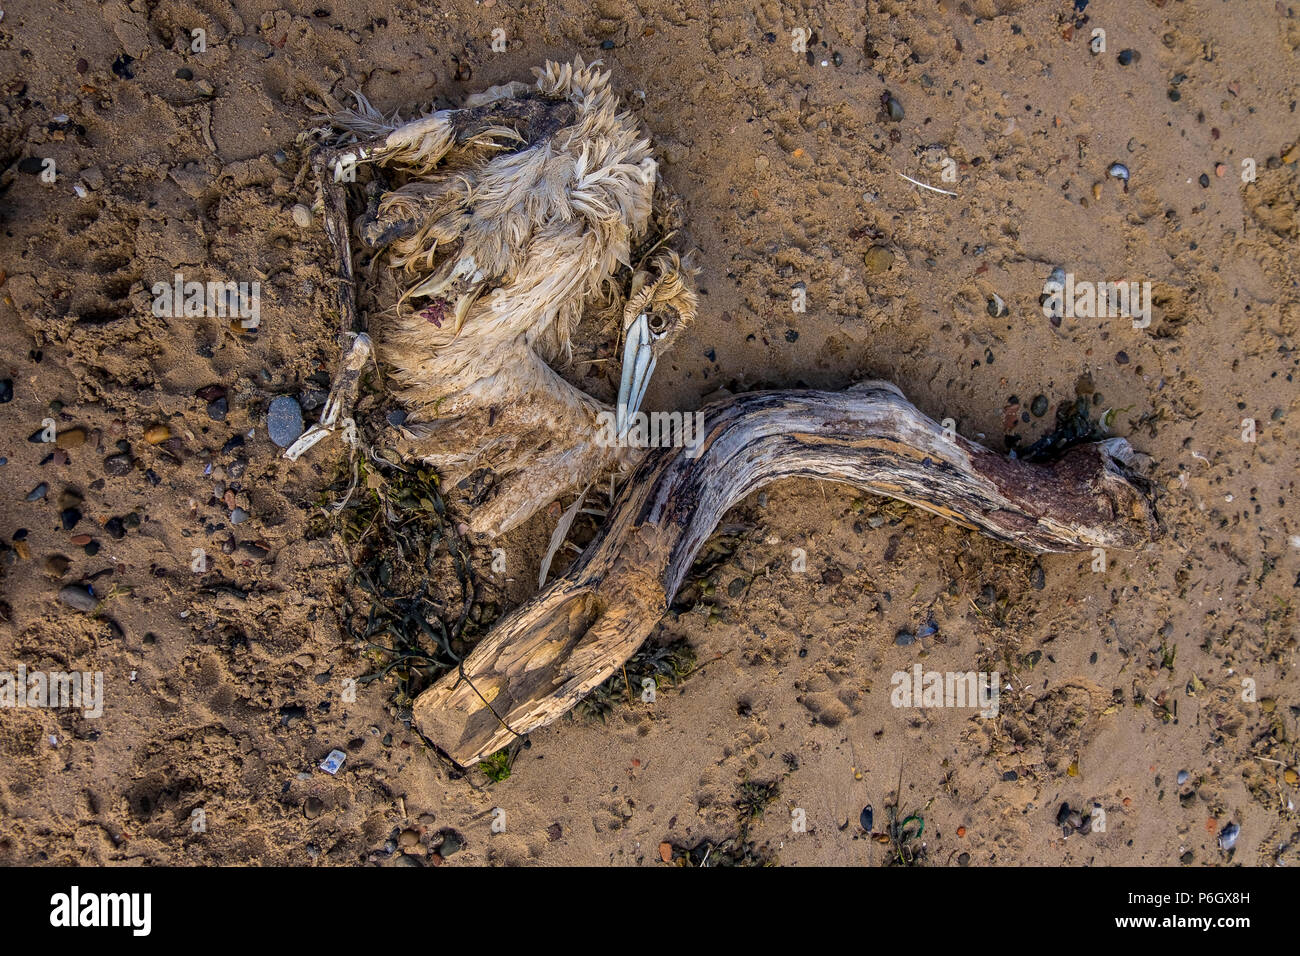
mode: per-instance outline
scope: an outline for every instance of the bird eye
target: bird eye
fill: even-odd
[[[652,313],[647,316],[647,323],[651,332],[656,335],[661,335],[666,331],[668,323],[667,318],[661,313]]]

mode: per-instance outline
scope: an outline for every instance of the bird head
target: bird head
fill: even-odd
[[[681,331],[693,321],[697,312],[697,295],[686,283],[690,270],[684,266],[675,252],[661,252],[644,267],[637,269],[633,275],[631,290],[624,312],[624,344],[621,381],[617,401],[616,428],[619,439],[626,435],[633,417],[639,410],[659,356],[665,352]]]

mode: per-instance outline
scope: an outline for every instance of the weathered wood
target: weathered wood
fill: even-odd
[[[704,439],[697,458],[680,448],[651,450],[624,486],[601,531],[571,567],[532,600],[503,617],[462,664],[418,697],[413,715],[424,734],[461,765],[469,765],[523,734],[556,720],[627,660],[656,626],[703,544],[729,508],[753,491],[781,478],[800,477],[836,481],[913,504],[969,528],[1032,552],[1136,548],[1157,533],[1151,501],[1122,471],[1133,455],[1123,438],[1078,446],[1050,465],[1009,460],[943,429],[912,406],[892,384],[867,381],[844,392],[778,391],[743,394],[705,408]]]

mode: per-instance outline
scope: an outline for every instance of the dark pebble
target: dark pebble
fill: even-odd
[[[246,462],[240,459],[236,459],[227,466],[227,474],[230,479],[239,479],[243,474],[246,468]]]
[[[447,857],[459,851],[463,846],[463,841],[459,835],[454,831],[449,831],[444,837],[438,851],[443,858]]]
[[[82,518],[82,514],[77,508],[67,508],[62,511],[60,515],[60,519],[63,530],[68,531],[72,530]]]
[[[85,545],[83,551],[89,556],[94,556],[98,554],[101,547],[97,541],[93,540]]]
[[[1123,49],[1118,55],[1117,59],[1120,65],[1125,66],[1129,65],[1140,58],[1140,54],[1131,49]]]
[[[198,389],[195,393],[196,397],[206,402],[211,402],[227,396],[227,389],[223,386],[219,384],[212,384]]]
[[[224,421],[228,412],[228,403],[227,398],[223,397],[210,402],[207,407],[206,411],[209,418],[216,421]]]
[[[969,865],[970,859],[970,854],[966,852],[963,852],[958,856],[957,861],[960,866],[965,866]]]
[[[1210,184],[1210,179],[1207,173],[1203,173],[1199,176],[1198,181],[1202,188],[1208,188]]]
[[[13,386],[12,379],[4,379],[0,381],[0,405],[12,401],[13,395]]]
[[[33,489],[26,497],[26,502],[32,502],[41,500],[45,497],[48,490],[47,483],[42,482]]]
[[[287,447],[293,444],[304,431],[302,412],[297,400],[290,396],[279,396],[271,402],[267,412],[266,423],[271,440],[279,447]]]
[[[114,539],[119,540],[125,537],[126,531],[122,517],[112,517],[104,525],[104,530]]]
[[[730,597],[735,598],[741,595],[744,591],[746,586],[746,582],[744,578],[738,577],[732,580],[728,586],[728,593]]]
[[[124,476],[128,474],[132,467],[132,459],[129,454],[118,454],[107,457],[104,461],[104,469],[105,473],[111,476]]]
[[[905,112],[903,106],[896,98],[891,95],[887,95],[885,102],[885,106],[889,119],[894,122],[901,122],[905,116]]]
[[[1072,812],[1068,803],[1063,803],[1058,810],[1056,821],[1057,825],[1062,826],[1066,825]]]
[[[1176,102],[1180,100],[1181,96],[1180,92],[1176,89],[1171,88],[1168,92],[1168,99],[1171,101]]]
[[[117,76],[123,79],[133,79],[135,75],[132,66],[134,59],[130,54],[123,53],[114,60],[111,67],[113,73]]]
[[[868,805],[861,810],[860,819],[860,823],[864,832],[871,833],[873,829],[874,816],[872,807]]]
[[[896,633],[895,640],[895,644],[899,646],[908,646],[914,643],[916,639],[914,634],[906,630],[901,630]]]
[[[185,81],[193,80],[193,71],[186,67],[183,67],[176,70],[175,74],[176,78]]]
[[[1116,354],[1115,359],[1116,363],[1120,365],[1125,365],[1129,363],[1130,359],[1125,351],[1121,350]]]
[[[786,341],[790,343],[796,342],[799,337],[799,334],[796,330],[788,329],[785,334]]]
[[[1002,780],[1005,781],[1010,782],[1018,780],[1018,773],[1014,770],[1009,770],[1002,774]]]
[[[1030,410],[1035,417],[1042,417],[1048,412],[1049,404],[1047,397],[1043,394],[1039,394],[1032,399]]]

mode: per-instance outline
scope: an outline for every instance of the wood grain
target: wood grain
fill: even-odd
[[[1123,468],[1134,456],[1124,439],[1077,446],[1052,464],[1032,464],[1005,458],[944,429],[914,408],[892,384],[872,381],[841,392],[774,391],[743,394],[705,408],[704,440],[695,457],[680,448],[650,450],[623,488],[598,535],[568,569],[531,600],[503,617],[456,671],[446,675],[417,698],[413,714],[424,735],[465,767],[522,735],[556,720],[622,665],[656,627],[701,547],[729,508],[755,490],[785,477],[834,481],[911,503],[970,529],[1034,553],[1137,548],[1154,537],[1158,527],[1151,500]]]

